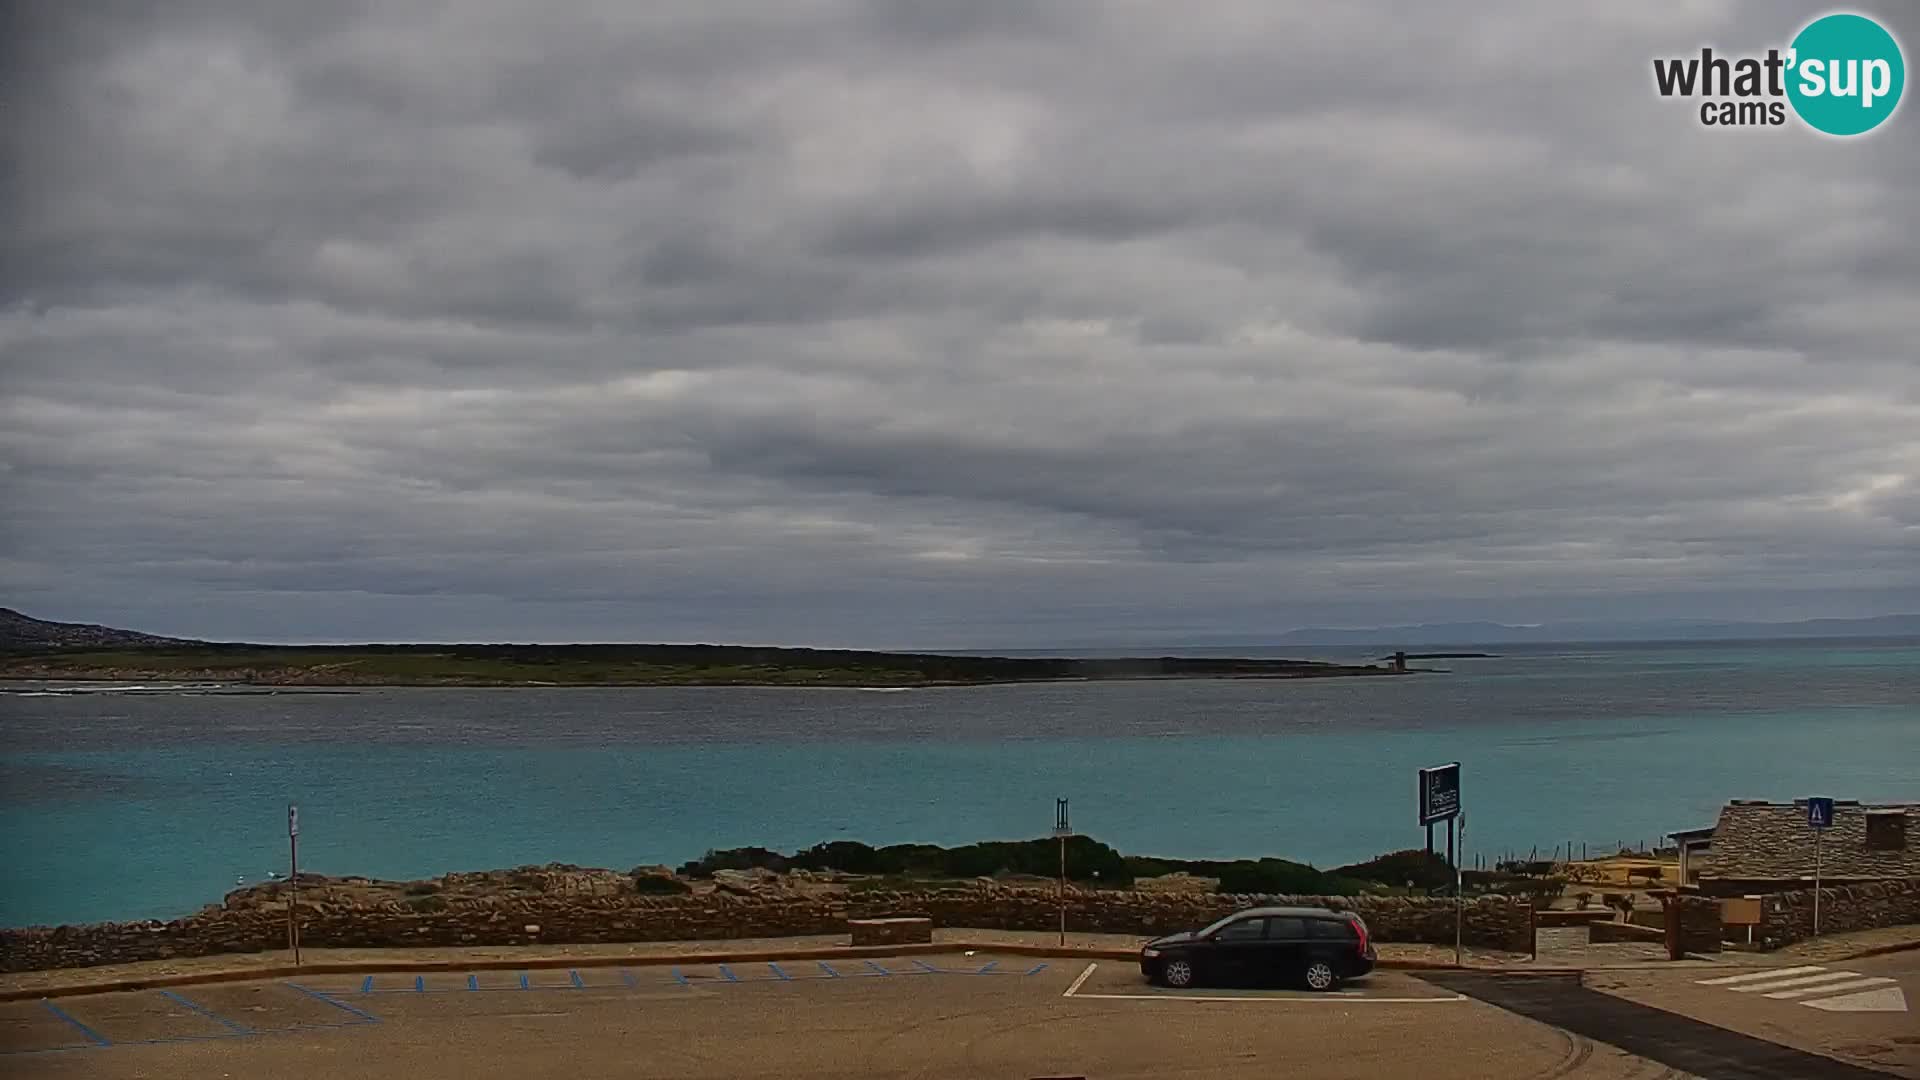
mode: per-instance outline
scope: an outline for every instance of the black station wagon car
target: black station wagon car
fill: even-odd
[[[1199,984],[1252,985],[1293,982],[1319,992],[1335,989],[1343,980],[1369,974],[1377,957],[1364,921],[1354,913],[1321,908],[1254,908],[1233,913],[1202,929],[1165,936],[1146,943],[1140,954],[1141,971],[1150,982],[1178,989]]]

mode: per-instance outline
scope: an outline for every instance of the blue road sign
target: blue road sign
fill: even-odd
[[[1834,799],[1825,797],[1809,797],[1807,801],[1807,821],[1810,827],[1816,829],[1825,829],[1831,827],[1833,820]]]

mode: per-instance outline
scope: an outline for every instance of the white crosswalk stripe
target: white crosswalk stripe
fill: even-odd
[[[1846,981],[1778,991],[1765,994],[1765,997],[1775,999],[1788,999],[1813,995],[1834,993],[1893,983],[1894,979],[1883,977],[1863,977]]]
[[[1782,968],[1695,981],[1697,985],[1714,987],[1741,994],[1754,993],[1770,999],[1793,1001],[1797,1004],[1832,1012],[1905,1012],[1908,1007],[1903,990],[1891,978],[1865,975],[1857,971],[1831,970],[1819,965]]]
[[[1842,981],[1860,977],[1860,973],[1856,972],[1841,971],[1751,983],[1726,988],[1737,993],[1752,993],[1778,990],[1790,987]]]
[[[1788,976],[1823,971],[1823,967],[1813,966],[1804,966],[1780,969],[1697,981],[1698,985],[1725,985],[1778,978]]]
[[[1846,1012],[1907,1012],[1908,1006],[1901,987],[1894,986],[1848,994],[1842,997],[1800,1002],[1800,1004],[1825,1011]]]

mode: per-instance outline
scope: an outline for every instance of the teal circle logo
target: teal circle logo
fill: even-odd
[[[1898,106],[1904,87],[1905,69],[1903,53],[1894,37],[1876,21],[1854,13],[1827,14],[1807,25],[1793,38],[1787,92],[1793,109],[1806,124],[1829,135],[1850,136],[1866,133],[1887,120]]]

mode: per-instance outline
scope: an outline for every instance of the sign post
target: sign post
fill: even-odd
[[[1053,832],[1059,841],[1059,881],[1058,890],[1059,912],[1059,944],[1064,947],[1066,934],[1067,914],[1066,888],[1067,884],[1067,842],[1072,833],[1069,816],[1069,799],[1061,798],[1056,800],[1056,821]]]
[[[1454,868],[1456,903],[1456,966],[1463,966],[1463,924],[1464,910],[1463,879],[1459,862],[1455,861]],[[1464,840],[1466,820],[1463,810],[1457,817],[1457,831],[1461,853],[1465,850]],[[1454,826],[1456,822],[1450,822],[1450,826]]]
[[[1432,855],[1432,826],[1435,821],[1447,821],[1447,858],[1453,869],[1456,906],[1456,963],[1460,962],[1462,949],[1463,908],[1462,881],[1456,851],[1456,838],[1464,851],[1464,820],[1456,832],[1456,819],[1462,819],[1460,784],[1460,762],[1453,762],[1444,765],[1419,769],[1419,821],[1427,830],[1427,852]]]
[[[288,932],[289,946],[293,953],[295,967],[300,965],[300,953],[297,912],[298,868],[297,860],[298,816],[297,805],[288,804],[288,830],[290,849],[289,895],[288,908]]]
[[[1822,833],[1833,824],[1833,799],[1828,797],[1810,797],[1807,801],[1807,824],[1814,830],[1815,866],[1813,916],[1813,935],[1818,936],[1820,932],[1820,895],[1822,871],[1821,850]]]

